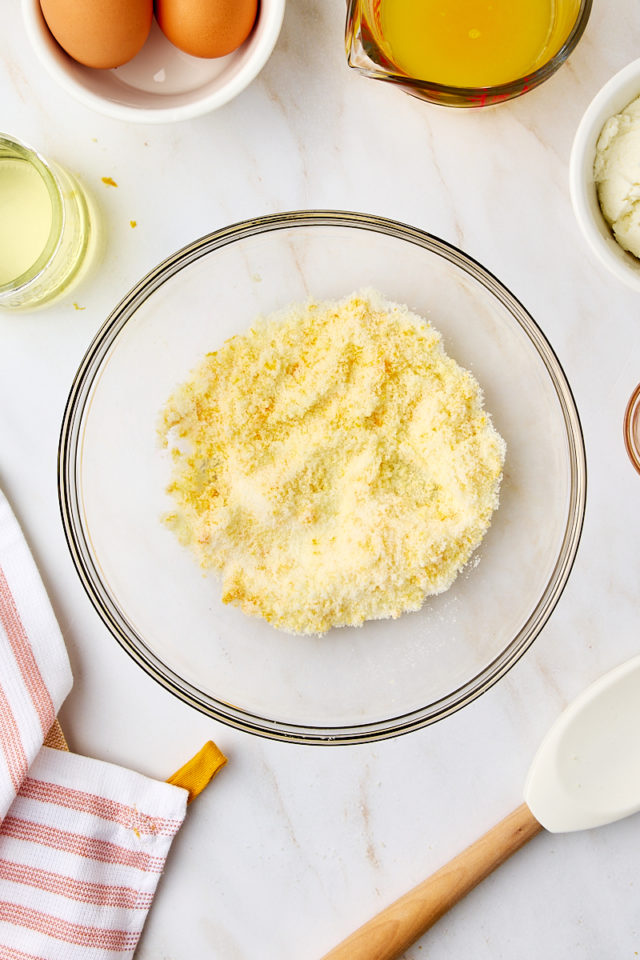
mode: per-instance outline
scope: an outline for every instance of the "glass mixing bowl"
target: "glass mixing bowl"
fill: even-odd
[[[503,676],[532,643],[558,601],[572,566],[582,527],[586,489],[585,457],[579,417],[561,366],[538,326],[511,293],[483,267],[452,246],[420,230],[377,217],[345,212],[303,211],[254,219],[214,232],[180,250],[143,278],[115,308],[93,341],[74,380],[62,424],[59,458],[59,493],[65,534],[82,582],[106,626],[134,660],[167,689],[203,713],[245,731],[299,743],[355,743],[398,735],[441,719],[473,700]],[[160,519],[173,504],[165,490],[169,477],[168,455],[158,444],[155,425],[169,395],[206,353],[250,326],[256,316],[311,298],[337,298],[369,286],[429,319],[442,334],[446,351],[475,375],[484,391],[486,407],[508,446],[500,505],[482,545],[448,592],[427,600],[421,610],[392,620],[366,622],[363,627],[334,629],[322,637],[290,636],[221,602],[220,582],[202,570]]]

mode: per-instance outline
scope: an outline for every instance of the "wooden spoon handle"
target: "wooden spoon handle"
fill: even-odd
[[[322,960],[396,960],[446,912],[511,855],[543,828],[534,817],[527,805],[523,804],[443,867],[366,923],[325,956]]]

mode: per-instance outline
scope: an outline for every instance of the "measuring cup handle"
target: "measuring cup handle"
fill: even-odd
[[[524,803],[439,870],[363,925],[339,945],[324,956],[321,960],[396,960],[445,913],[497,867],[543,828]]]

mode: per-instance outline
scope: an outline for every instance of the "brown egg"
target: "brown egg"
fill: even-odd
[[[204,58],[220,57],[230,53],[243,43],[251,31],[257,15],[258,0],[156,0],[155,5],[156,18],[160,27],[168,39],[178,48],[191,55]]]
[[[100,68],[111,68],[119,66],[132,59],[144,45],[150,29],[153,13],[153,0],[40,0],[42,12],[50,31],[58,43],[73,59],[86,66]]]

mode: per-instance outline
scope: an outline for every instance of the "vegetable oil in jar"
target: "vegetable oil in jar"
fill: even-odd
[[[49,302],[66,290],[81,276],[95,251],[95,230],[91,220],[86,196],[74,178],[64,170],[13,138],[0,134],[0,307],[12,308],[33,307]]]
[[[371,0],[371,26],[381,49],[398,70],[408,77],[454,87],[492,87],[526,77],[549,61],[563,45],[570,33],[580,11],[580,0]]]
[[[0,157],[0,286],[14,281],[29,270],[45,249],[51,231],[52,219],[52,203],[45,183],[34,167],[24,160],[14,157]]]

